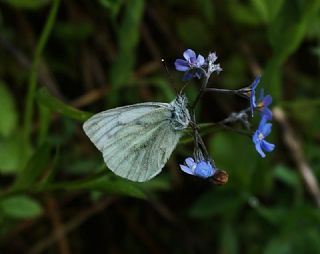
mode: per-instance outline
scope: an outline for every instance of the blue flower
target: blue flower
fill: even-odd
[[[266,120],[271,120],[272,118],[272,112],[268,107],[272,102],[272,97],[273,96],[269,95],[264,96],[264,91],[263,87],[260,91],[259,103],[258,101],[257,105],[257,109],[261,112],[261,116],[264,117],[264,116],[268,119]]]
[[[199,79],[202,77],[203,73],[201,69],[200,68],[205,64],[205,60],[203,56],[199,54],[198,57],[196,55],[194,51],[190,49],[187,49],[183,54],[185,60],[181,59],[176,59],[175,64],[176,70],[180,71],[185,72],[183,79],[185,81],[189,80],[195,77]]]
[[[255,92],[256,88],[258,85],[260,81],[261,77],[262,76],[257,76],[253,83],[251,85],[251,89],[249,98],[250,100],[250,105],[252,116],[253,117],[254,108],[257,106],[256,103]]]
[[[272,124],[271,123],[267,123],[267,119],[264,115],[261,120],[258,128],[254,134],[252,138],[254,145],[255,143],[255,148],[258,153],[264,158],[266,156],[264,152],[264,151],[269,152],[273,151],[275,147],[275,145],[268,142],[264,139],[270,134],[272,126]]]
[[[216,171],[212,166],[210,162],[208,161],[203,161],[195,162],[193,158],[189,157],[185,160],[185,164],[188,166],[182,165],[180,165],[181,170],[188,174],[196,176],[202,178],[207,178],[213,176]]]

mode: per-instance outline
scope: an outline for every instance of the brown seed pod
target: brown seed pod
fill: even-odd
[[[217,170],[213,176],[209,178],[208,177],[209,182],[210,182],[216,185],[225,185],[228,181],[228,173],[226,171],[222,170]]]

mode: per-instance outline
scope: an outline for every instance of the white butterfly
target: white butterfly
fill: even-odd
[[[182,134],[182,131],[188,127],[190,120],[190,115],[187,106],[187,97],[184,95],[179,95],[170,103],[159,103],[155,102],[135,104],[104,111],[93,116],[84,123],[83,128],[88,137],[103,154],[104,160],[108,168],[118,175],[133,181],[143,182],[149,180],[159,174],[176,146]]]

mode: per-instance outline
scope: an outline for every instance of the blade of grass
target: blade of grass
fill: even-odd
[[[46,88],[41,88],[37,93],[36,97],[40,104],[48,108],[53,112],[57,112],[63,115],[77,120],[84,121],[88,119],[89,117],[93,115],[92,113],[84,111],[79,110],[64,103],[49,93]]]
[[[24,119],[24,133],[23,131],[24,139],[24,143],[27,147],[30,143],[31,126],[32,122],[34,104],[34,100],[36,88],[38,73],[38,69],[40,62],[42,53],[47,42],[52,29],[55,22],[60,2],[60,0],[53,0],[53,2],[47,19],[35,49],[30,75],[28,83],[28,88],[26,100]]]

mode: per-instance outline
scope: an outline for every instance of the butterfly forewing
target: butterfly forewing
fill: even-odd
[[[125,125],[129,122],[133,121],[138,118],[148,113],[160,108],[165,108],[170,105],[166,103],[142,103],[133,105],[121,107],[101,112],[93,116],[88,120],[84,123],[83,128],[85,132],[90,139],[96,146],[101,152],[108,138],[115,134],[117,130],[121,129]]]
[[[178,141],[181,135],[181,131],[177,131],[172,127],[171,118],[173,109],[171,104],[163,103],[142,103],[133,105],[117,108],[99,113],[88,120],[84,125],[84,129],[86,133],[91,140],[103,154],[104,160],[107,166],[116,174],[122,177],[135,181],[143,182],[150,179],[159,173],[170,156]]]

